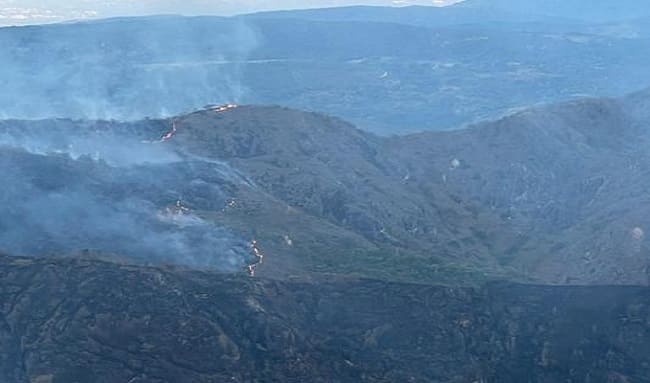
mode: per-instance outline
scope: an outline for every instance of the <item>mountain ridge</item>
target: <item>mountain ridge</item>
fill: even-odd
[[[588,5],[584,2],[579,0],[553,0],[541,2],[537,1],[489,0],[466,0],[462,2],[452,5],[452,7],[464,8],[495,8],[506,9],[525,14],[536,14],[541,16],[556,17],[561,16],[578,19],[587,22],[597,22],[618,21],[638,17],[640,13],[646,15],[650,14],[645,10],[643,1],[635,0],[628,0],[613,2],[605,0],[599,0],[591,1]]]
[[[103,131],[140,132],[135,140],[142,140],[145,127],[150,137],[163,137],[174,125],[174,134],[158,147],[173,152],[180,164],[150,170],[170,172],[150,190],[138,186],[144,196],[160,209],[178,198],[203,220],[256,240],[267,255],[259,270],[262,275],[285,277],[329,274],[357,275],[390,280],[444,283],[478,283],[496,278],[564,284],[648,284],[645,231],[650,224],[644,216],[645,175],[650,169],[650,160],[644,149],[649,140],[647,111],[648,91],[620,99],[584,100],[537,108],[454,132],[379,137],[363,131],[340,119],[277,107],[240,106],[225,112],[208,109],[166,120],[150,120],[121,126],[103,122]],[[4,134],[35,134],[46,122],[12,122],[0,124]],[[92,122],[58,121],[68,136],[96,126]],[[220,175],[209,178],[196,172],[214,167]],[[202,185],[214,181],[219,193]],[[82,166],[60,171],[82,172]]]

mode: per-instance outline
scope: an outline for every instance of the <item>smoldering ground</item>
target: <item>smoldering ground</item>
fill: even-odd
[[[146,143],[123,132],[113,134],[110,130],[74,132],[74,126],[55,129],[13,129],[6,122],[0,129],[0,172],[3,176],[3,185],[0,189],[0,251],[16,255],[60,255],[73,254],[86,250],[103,254],[129,258],[142,263],[168,263],[230,271],[242,269],[252,258],[249,240],[201,218],[198,212],[204,210],[217,210],[226,203],[228,192],[236,180],[222,167],[216,168],[215,164],[184,158],[165,145]]]

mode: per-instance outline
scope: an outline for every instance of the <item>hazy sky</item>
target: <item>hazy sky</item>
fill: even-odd
[[[412,5],[427,5],[444,6],[459,0],[0,0],[0,25],[15,25],[62,21],[74,19],[98,18],[129,15],[139,15],[169,13],[193,15],[198,14],[206,14],[227,15],[265,10],[339,6],[363,4],[372,5],[391,5],[395,6]]]

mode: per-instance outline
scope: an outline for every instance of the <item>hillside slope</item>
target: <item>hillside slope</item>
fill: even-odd
[[[319,283],[293,283],[169,269],[136,267],[88,260],[53,260],[0,257],[0,374],[1,381],[18,383],[155,382],[398,382],[459,382],[477,381],[507,383],[572,381],[577,382],[648,382],[649,289],[645,287],[550,287],[497,284],[478,289],[397,284],[366,280]]]
[[[1,163],[10,178],[2,195],[2,225],[6,228],[1,249],[13,254],[33,255],[97,250],[155,263],[163,262],[240,271],[257,258],[248,245],[254,241],[266,255],[258,273],[279,278],[308,278],[332,274],[364,276],[390,280],[445,283],[478,283],[486,279],[501,278],[565,284],[644,284],[648,283],[647,207],[649,97],[647,91],[616,100],[594,99],[536,108],[460,131],[382,138],[366,133],[339,119],[284,108],[244,106],[223,111],[207,109],[168,120],[148,120],[132,123],[68,121],[7,121],[0,123]],[[103,229],[107,224],[93,223],[102,216],[124,229],[133,221],[143,231]],[[41,211],[48,211],[59,220],[44,219]],[[39,241],[32,241],[29,233],[42,233]],[[83,211],[89,212],[84,221],[76,218]],[[146,141],[170,135],[161,142]],[[134,239],[142,247],[128,247]],[[218,250],[196,251],[204,246]]]
[[[445,188],[453,192],[462,201],[478,205],[498,213],[509,226],[517,239],[501,249],[502,256],[534,274],[543,274],[547,280],[565,283],[590,281],[600,283],[633,281],[644,282],[648,271],[648,249],[645,244],[645,231],[649,223],[646,218],[646,178],[649,162],[646,148],[648,144],[648,118],[643,105],[647,105],[647,93],[634,101],[588,100],[522,112],[495,122],[482,124],[465,131],[439,135],[424,134],[395,139],[389,144],[391,156],[410,163],[407,168],[416,182],[429,182],[432,173],[443,173]],[[459,166],[455,169],[448,169],[449,159],[457,159]]]
[[[185,137],[181,131],[176,143],[194,151],[192,142],[201,144],[201,155],[217,155],[252,177],[259,186],[284,203],[357,234],[377,245],[380,253],[348,263],[349,256],[343,255],[333,261],[342,263],[333,269],[369,272],[376,261],[378,270],[401,267],[390,262],[402,258],[406,274],[428,279],[442,265],[456,264],[496,275],[510,274],[555,283],[648,283],[648,254],[645,232],[650,224],[646,218],[646,177],[650,164],[647,153],[648,139],[647,92],[619,100],[585,100],[534,109],[454,133],[430,133],[382,139],[365,134],[340,121],[275,109],[241,108],[223,117],[210,134],[202,130],[210,125],[210,116],[199,113],[180,120],[188,124]],[[197,129],[204,135],[198,142],[192,136]],[[228,152],[236,143],[244,152]],[[206,147],[203,142],[218,142],[217,147]]]

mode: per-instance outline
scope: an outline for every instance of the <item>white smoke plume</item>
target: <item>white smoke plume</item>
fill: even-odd
[[[238,101],[248,92],[242,84],[243,69],[250,54],[257,46],[257,33],[242,20],[214,17],[202,17],[188,18],[159,16],[142,19],[114,19],[68,24],[11,28],[0,28],[0,81],[3,85],[3,91],[0,95],[0,118],[32,119],[58,117],[68,118],[134,120],[146,117],[166,117],[194,110],[207,104]]]
[[[239,178],[227,172],[225,163],[216,169],[214,164],[193,159],[185,159],[165,144],[147,144],[142,142],[141,135],[127,133],[132,129],[158,138],[164,126],[146,125],[140,127],[116,124],[115,129],[86,129],[70,122],[44,129],[49,123],[44,121],[36,123],[3,122],[0,126],[0,171],[3,176],[3,186],[0,190],[0,252],[17,255],[61,255],[74,254],[87,250],[96,253],[126,257],[142,263],[167,263],[229,271],[244,270],[254,256],[249,248],[249,240],[200,217],[200,211],[220,210],[228,198],[224,190],[239,182]],[[181,216],[168,218],[165,214],[173,209],[181,197],[189,205]]]

